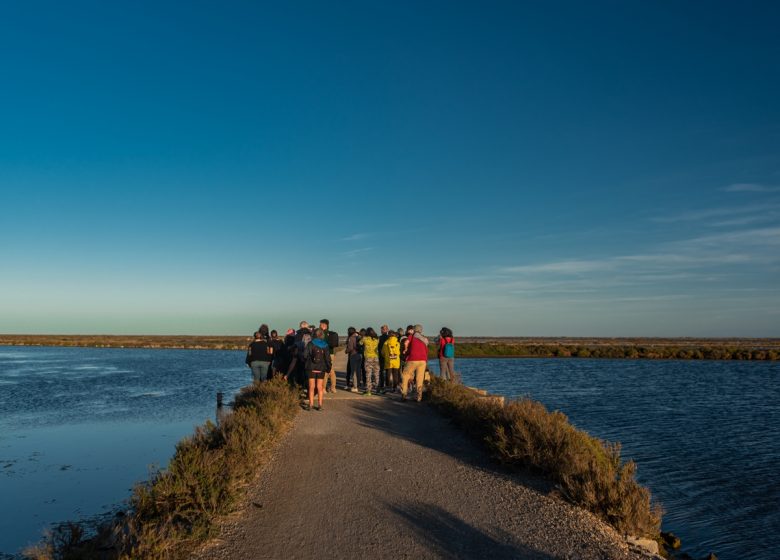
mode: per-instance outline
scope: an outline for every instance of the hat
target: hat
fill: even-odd
[[[294,329],[290,328],[286,331],[287,336],[288,335],[294,335],[296,331]]]

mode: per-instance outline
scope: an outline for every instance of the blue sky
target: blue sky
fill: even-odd
[[[0,18],[0,332],[247,334],[262,321],[280,329],[327,315],[337,327],[422,322],[430,332],[446,324],[462,335],[631,336],[780,336],[780,40],[775,28],[780,11],[776,2],[296,2],[30,2],[3,2]]]

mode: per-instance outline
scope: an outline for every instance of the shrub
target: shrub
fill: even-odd
[[[197,544],[215,535],[217,518],[234,510],[245,485],[252,480],[273,444],[286,430],[299,408],[296,393],[281,378],[245,387],[235,398],[234,411],[218,426],[210,422],[196,428],[194,434],[178,443],[175,452],[166,469],[159,472],[149,481],[136,486],[131,497],[129,512],[118,521],[100,528],[97,536],[85,540],[82,532],[73,532],[74,523],[55,530],[39,545],[26,551],[26,555],[37,560],[80,558],[108,558],[125,560],[186,558]]]
[[[505,464],[527,468],[542,474],[555,483],[560,494],[573,503],[594,513],[622,533],[657,537],[662,517],[660,507],[651,503],[650,492],[635,481],[636,466],[632,461],[622,462],[620,456],[620,445],[604,442],[574,427],[562,412],[548,412],[541,403],[527,399],[509,401],[505,407],[491,400],[481,398],[467,388],[434,378],[431,383],[430,401],[446,414],[453,417],[465,430],[482,441],[494,457]]]

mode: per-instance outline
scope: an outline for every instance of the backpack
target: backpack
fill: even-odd
[[[339,346],[339,334],[334,331],[328,331],[327,342],[331,349],[332,350]]]
[[[310,346],[309,354],[311,363],[313,367],[324,366],[324,349],[312,343]]]
[[[450,359],[455,357],[455,352],[454,343],[453,339],[449,339],[443,346],[442,354],[444,358]]]

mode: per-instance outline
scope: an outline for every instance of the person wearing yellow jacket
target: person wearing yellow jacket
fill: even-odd
[[[379,360],[379,340],[377,334],[374,329],[369,327],[366,331],[366,336],[360,339],[359,343],[363,351],[363,362],[366,379],[366,389],[365,394],[369,397],[372,393],[372,389],[379,386],[379,377],[380,373]]]
[[[395,391],[400,380],[400,367],[401,363],[400,358],[401,351],[397,333],[393,331],[389,331],[389,335],[382,347],[382,351],[385,368],[384,372],[385,378],[384,389],[380,390],[384,392],[387,390]]]

